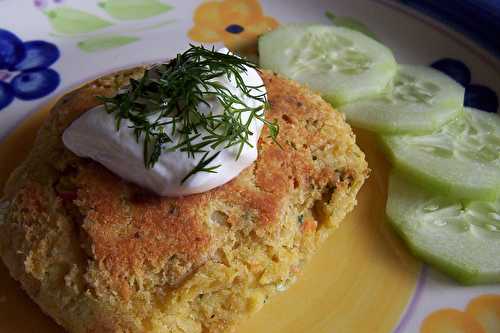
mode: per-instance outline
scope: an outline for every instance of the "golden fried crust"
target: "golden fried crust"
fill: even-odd
[[[279,145],[273,142],[265,128],[258,144],[259,157],[256,162],[227,184],[205,193],[178,198],[159,197],[122,180],[95,162],[77,157],[65,149],[61,141],[61,133],[79,114],[99,104],[96,95],[111,95],[131,77],[140,77],[144,71],[140,68],[99,79],[62,98],[39,133],[35,146],[29,157],[10,179],[6,191],[10,205],[6,211],[6,222],[0,226],[2,256],[12,274],[43,309],[71,332],[229,332],[241,318],[259,309],[278,286],[289,284],[321,239],[328,235],[355,204],[355,196],[368,173],[363,154],[355,144],[354,136],[342,116],[319,97],[300,85],[268,72],[262,72],[271,107],[265,117],[270,120],[276,119],[280,126]]]

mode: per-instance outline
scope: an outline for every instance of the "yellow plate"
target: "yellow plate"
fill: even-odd
[[[259,313],[241,326],[237,333],[263,332],[276,333],[280,332],[293,333],[313,332],[318,333],[351,332],[390,333],[396,327],[413,293],[420,268],[419,264],[406,253],[399,240],[385,222],[384,210],[386,197],[388,163],[376,149],[373,136],[358,130],[358,142],[367,155],[372,174],[358,196],[358,205],[307,266],[298,282],[286,292],[277,296]],[[55,333],[63,331],[39,310],[22,291],[17,283],[10,278],[4,266],[0,264],[0,332],[32,333]],[[0,185],[2,189],[9,174],[22,160],[30,149],[37,131],[47,114],[48,108],[33,115],[0,144]]]

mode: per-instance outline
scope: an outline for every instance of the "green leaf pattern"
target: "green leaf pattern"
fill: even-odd
[[[77,44],[80,49],[86,52],[94,52],[101,51],[118,47],[126,45],[134,42],[139,40],[139,37],[129,36],[116,35],[114,36],[91,37],[85,40],[81,41]]]
[[[89,34],[115,25],[112,21],[94,14],[78,9],[67,6],[62,6],[44,11],[55,33],[74,37],[87,37],[78,42],[77,46],[84,52],[96,52],[123,46],[138,41],[140,37],[121,35],[114,35],[109,32],[95,36]],[[141,20],[161,15],[172,10],[172,6],[162,2],[161,0],[100,0],[97,4],[109,17],[115,20]],[[160,24],[154,24],[145,29],[152,29],[165,25],[164,21]]]
[[[112,23],[97,16],[80,10],[69,7],[60,7],[46,12],[53,29],[57,32],[64,34],[72,35],[91,32],[111,26]]]
[[[104,0],[98,4],[112,17],[119,20],[139,20],[148,18],[159,15],[171,10],[172,6],[165,4],[158,0]]]

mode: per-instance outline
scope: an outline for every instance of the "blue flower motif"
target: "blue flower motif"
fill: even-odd
[[[491,88],[481,85],[475,84],[471,84],[471,73],[468,67],[460,60],[448,58],[443,58],[431,64],[432,67],[446,74],[458,82],[465,87],[465,94],[464,105],[488,112],[496,113],[499,106],[499,100],[497,94]]]
[[[59,49],[53,44],[48,42],[39,40],[23,42],[14,34],[4,29],[0,29],[0,110],[5,108],[16,98],[23,100],[34,100],[48,95],[56,89],[60,82],[60,77],[58,73],[49,67],[59,59],[60,55]]]

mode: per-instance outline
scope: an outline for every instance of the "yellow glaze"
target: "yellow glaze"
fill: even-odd
[[[413,293],[421,266],[404,250],[402,244],[385,222],[384,208],[385,204],[388,164],[376,149],[373,136],[358,131],[358,142],[367,155],[372,174],[358,196],[358,205],[336,233],[328,240],[308,265],[296,284],[287,291],[272,299],[270,303],[241,327],[237,333],[263,332],[270,333],[295,333],[312,332],[316,333],[351,332],[390,333],[397,324]],[[43,315],[9,276],[4,266],[0,264],[0,332],[32,333],[53,333],[62,332],[51,320]],[[36,132],[48,112],[44,110],[30,117],[7,138],[0,143],[0,186],[4,186],[7,176],[26,155],[32,145]]]

